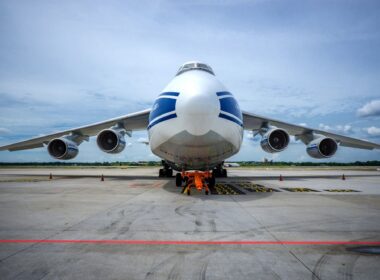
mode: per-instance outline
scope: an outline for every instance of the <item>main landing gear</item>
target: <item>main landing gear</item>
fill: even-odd
[[[184,171],[181,173],[177,173],[176,176],[176,185],[177,187],[181,187],[183,182],[185,182],[185,185],[183,189],[183,193],[185,193],[188,195],[192,194],[191,193],[191,189],[194,188],[200,191],[204,190],[206,195],[210,194],[210,189],[208,188],[211,188],[215,186],[215,176],[209,171]]]
[[[213,175],[216,177],[223,177],[223,178],[227,177],[227,170],[223,168],[223,164],[219,164],[218,166],[213,169]]]
[[[162,161],[163,169],[162,167],[159,171],[159,177],[172,177],[173,175],[173,169],[171,168],[170,167],[165,161]]]

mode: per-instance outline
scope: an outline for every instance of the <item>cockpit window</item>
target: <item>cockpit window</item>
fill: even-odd
[[[185,63],[185,64],[181,66],[177,72],[176,76],[177,76],[187,71],[192,70],[202,70],[207,72],[213,75],[215,75],[211,67],[206,64],[202,63],[194,62],[188,62],[190,63]]]

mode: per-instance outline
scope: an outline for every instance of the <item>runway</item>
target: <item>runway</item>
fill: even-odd
[[[190,197],[181,193],[181,188],[174,187],[174,179],[157,179],[158,168],[103,169],[40,168],[34,169],[0,169],[0,279],[359,279],[376,279],[380,272],[380,172],[367,170],[297,169],[267,169],[229,168],[229,178],[220,178],[214,192],[208,196],[194,191]],[[99,180],[102,173],[105,177],[104,181]],[[48,179],[51,172],[54,179]],[[281,174],[283,181],[278,180]]]

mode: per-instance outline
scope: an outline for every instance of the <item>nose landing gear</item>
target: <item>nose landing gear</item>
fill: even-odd
[[[215,184],[215,178],[210,171],[185,171],[187,172],[177,173],[176,178],[176,184],[178,188],[182,185],[182,181],[185,181],[185,185],[183,189],[183,193],[185,193],[188,195],[192,194],[191,193],[191,188],[194,188],[200,191],[204,190],[207,196],[210,192],[209,187],[213,187]]]

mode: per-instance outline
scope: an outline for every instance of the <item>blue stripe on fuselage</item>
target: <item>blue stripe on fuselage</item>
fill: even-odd
[[[169,96],[179,96],[179,92],[164,92],[159,95],[160,96],[166,95]]]
[[[178,97],[180,93],[178,92],[162,92],[156,100],[153,105],[152,110],[149,115],[149,122],[148,129],[157,124],[163,121],[173,118],[178,117],[175,113],[176,101],[177,101],[176,97]],[[171,112],[173,112],[173,114],[166,115]]]
[[[223,118],[233,122],[241,126],[243,126],[243,123],[236,119],[232,117],[222,113],[220,113],[219,116],[221,118]]]
[[[148,129],[149,129],[154,126],[161,122],[174,118],[178,117],[177,116],[175,112],[174,114],[171,114],[167,116],[161,118],[149,124]]]
[[[223,92],[218,92],[216,93],[218,97],[225,96],[232,96],[232,94],[231,93],[226,91],[221,91]]]
[[[219,99],[221,109],[222,113],[225,112],[233,115],[239,119],[242,123],[242,114],[241,112],[238,104],[234,98],[231,96]]]
[[[149,120],[150,122],[162,115],[170,112],[175,111],[176,99],[170,98],[158,98],[155,102],[149,116]]]

